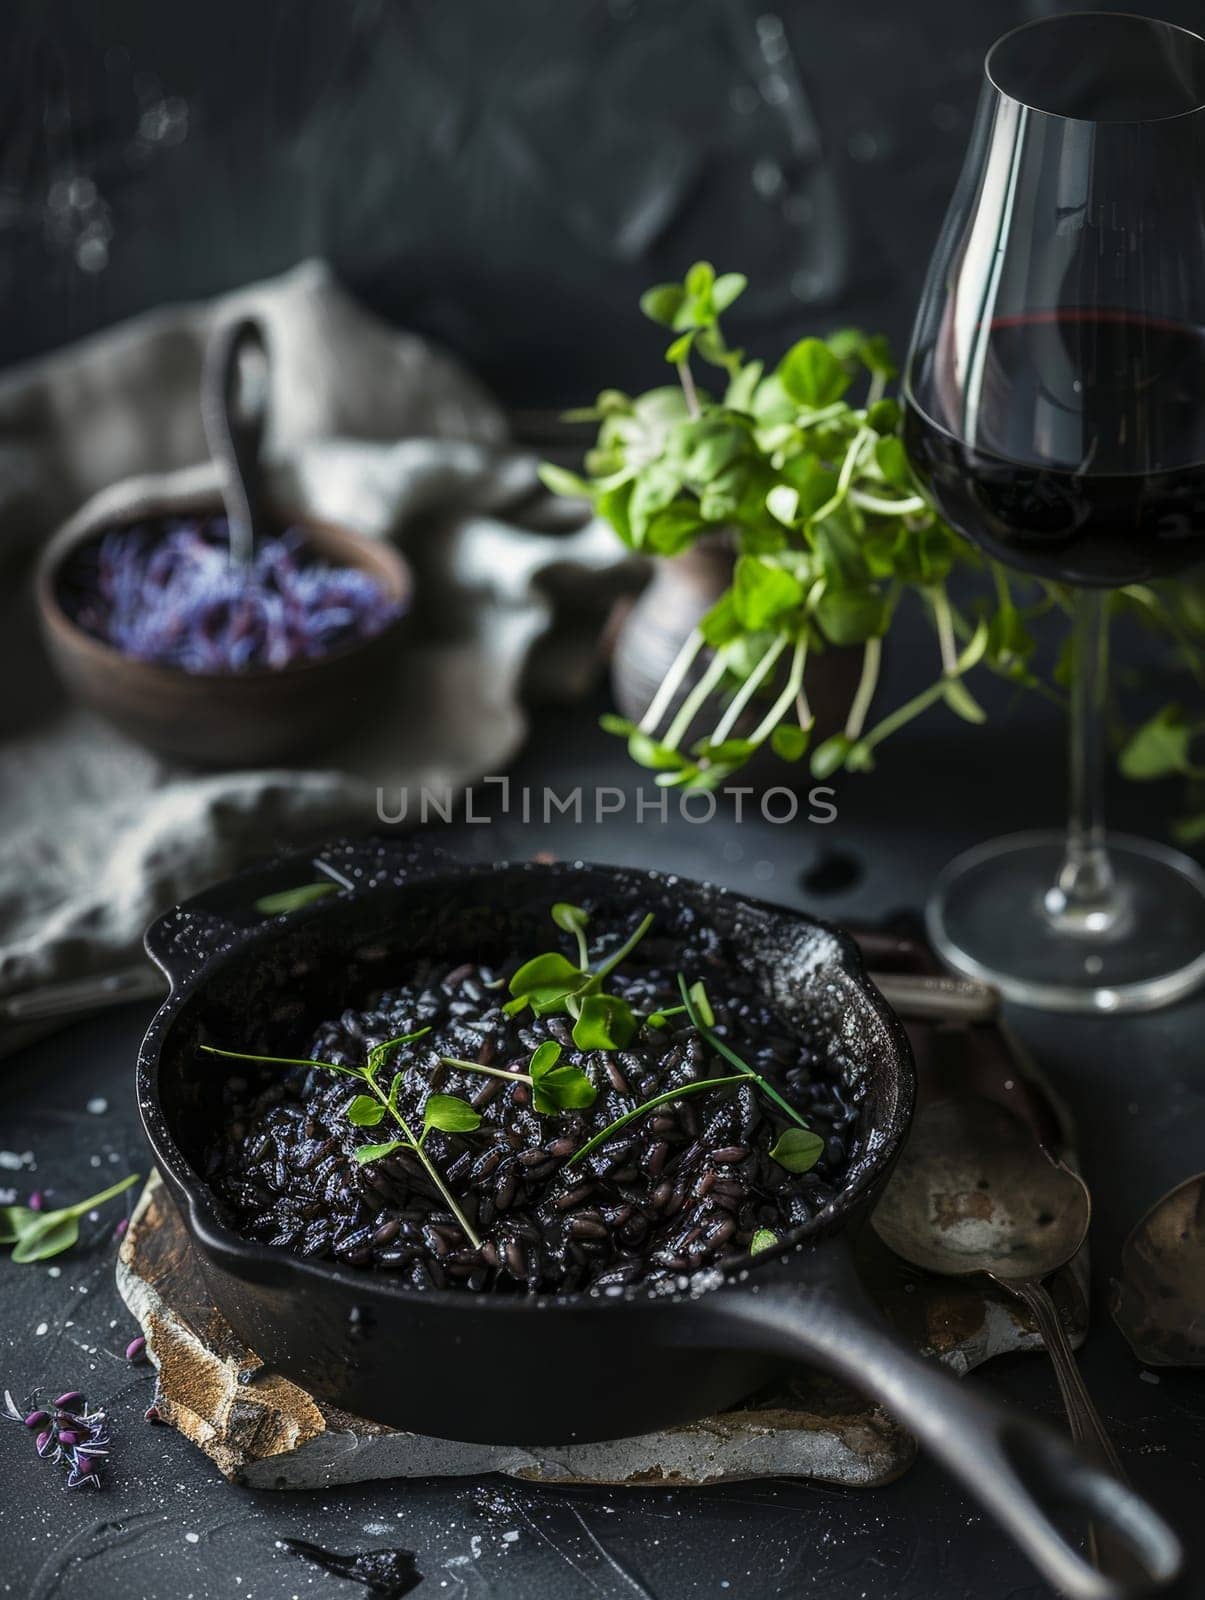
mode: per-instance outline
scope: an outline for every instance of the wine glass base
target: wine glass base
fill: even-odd
[[[1190,858],[1159,844],[1124,835],[1109,835],[1108,849],[1119,893],[1119,914],[1106,930],[1070,933],[1054,924],[1045,902],[1063,859],[1065,835],[1051,831],[1023,833],[992,841],[956,857],[941,873],[925,913],[930,939],[948,963],[963,974],[995,985],[1006,999],[1048,1010],[1107,1013],[1150,1010],[1172,1003],[1205,984],[1205,873]]]

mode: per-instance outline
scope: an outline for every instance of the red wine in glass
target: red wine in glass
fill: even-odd
[[[905,375],[905,439],[913,465],[948,520],[1002,566],[1073,586],[1071,807],[1067,831],[1015,835],[977,846],[946,867],[926,911],[931,938],[951,964],[1021,1002],[1069,1010],[1115,1011],[1163,1006],[1205,983],[1205,873],[1162,843],[1109,834],[1102,819],[1107,589],[1177,575],[1205,557],[1205,39],[1171,25],[1121,13],[1078,12],[1049,17],[1014,30],[992,48],[966,162],[930,264]]]
[[[984,374],[977,405],[973,446],[941,414],[941,396],[954,390],[951,375],[934,369],[919,385],[937,416],[913,402],[906,415],[907,444],[914,463],[948,520],[1008,566],[1077,585],[1116,586],[1171,575],[1205,558],[1205,328],[1111,309],[1062,308],[1001,316],[991,321],[982,342]]]

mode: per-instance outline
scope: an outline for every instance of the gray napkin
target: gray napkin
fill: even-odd
[[[597,664],[600,627],[616,597],[641,579],[610,531],[539,491],[535,457],[509,445],[503,413],[477,383],[440,352],[381,323],[349,298],[322,263],[307,263],[282,277],[208,304],[157,311],[0,380],[0,897],[0,1000],[50,982],[122,968],[138,960],[142,931],[160,909],[287,840],[313,839],[324,829],[375,826],[379,791],[390,813],[424,787],[442,794],[502,770],[526,734],[520,692],[578,693]],[[218,477],[206,460],[198,397],[203,346],[214,318],[251,310],[265,321],[272,346],[272,421],[266,452],[282,503],[402,544],[416,570],[415,639],[401,655],[388,711],[319,769],[196,774],[163,763],[61,697],[36,640],[29,577],[38,547],[66,517],[97,523],[134,514],[142,501],[212,493]]]

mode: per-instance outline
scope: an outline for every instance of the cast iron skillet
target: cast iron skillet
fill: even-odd
[[[712,1415],[763,1385],[786,1360],[824,1366],[883,1403],[975,1494],[1057,1588],[1086,1600],[1127,1595],[1174,1577],[1180,1561],[1176,1537],[1140,1499],[1043,1427],[993,1402],[897,1344],[863,1299],[850,1265],[847,1236],[872,1208],[906,1133],[914,1099],[914,1071],[904,1031],[866,977],[853,943],[833,928],[744,897],[656,873],[574,864],[459,867],[401,844],[372,842],[326,848],[322,857],[350,886],[287,916],[265,919],[251,909],[256,897],[315,878],[306,857],[234,880],[161,917],[147,934],[147,948],[173,985],[144,1040],[137,1069],[140,1108],[156,1161],[187,1223],[216,1306],[266,1364],[351,1412],[416,1432],[477,1442],[551,1444],[627,1437]],[[317,1023],[397,980],[409,959],[421,953],[490,959],[544,947],[553,900],[583,901],[624,925],[650,909],[662,930],[683,930],[703,918],[731,942],[766,993],[808,1040],[825,1069],[867,1089],[846,1187],[814,1220],[727,1274],[714,1270],[669,1293],[636,1286],[617,1295],[486,1296],[460,1290],[416,1292],[381,1274],[303,1258],[235,1235],[200,1174],[204,1148],[220,1123],[222,1071],[195,1046],[206,1039],[269,1053],[295,1053]],[[1140,1560],[1146,1582],[1123,1582],[1094,1570],[1059,1528],[1057,1515],[1077,1512],[1112,1529]]]

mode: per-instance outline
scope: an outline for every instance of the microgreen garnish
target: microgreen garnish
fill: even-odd
[[[792,1173],[801,1174],[807,1172],[816,1164],[824,1150],[824,1140],[812,1131],[802,1128],[786,1128],[781,1134],[769,1153],[772,1158]]]
[[[771,1230],[762,1228],[755,1231],[750,1242],[749,1250],[751,1255],[757,1254],[776,1245],[779,1237]]]
[[[282,914],[297,910],[317,900],[337,891],[338,885],[329,881],[320,881],[266,895],[253,902],[254,909],[266,915]]]
[[[654,922],[652,914],[645,915],[627,940],[595,969],[589,968],[587,934],[589,916],[583,909],[561,901],[551,908],[554,924],[575,937],[578,949],[577,966],[560,952],[539,954],[521,965],[509,982],[510,999],[503,1008],[507,1015],[520,1014],[529,1004],[536,1016],[564,1013],[574,1018],[573,1043],[580,1049],[616,1050],[627,1046],[640,1024],[625,999],[603,993],[604,980],[632,953]]]
[[[722,1039],[714,1032],[712,1026],[706,1022],[695,1000],[692,988],[688,987],[685,978],[679,973],[678,982],[686,1010],[692,1024],[710,1046],[719,1054],[746,1075],[754,1080],[758,1087],[790,1118],[802,1129],[808,1131],[806,1122],[769,1081],[753,1069]]]
[[[792,1172],[803,1173],[816,1163],[824,1147],[823,1141],[809,1129],[803,1118],[764,1077],[753,1069],[713,1031],[714,1013],[702,982],[689,985],[680,973],[677,978],[684,1005],[653,1014],[648,1020],[660,1019],[661,1024],[670,1016],[685,1012],[694,1028],[711,1048],[739,1070],[734,1075],[700,1080],[658,1094],[622,1115],[593,1137],[572,1156],[567,1164],[571,1167],[606,1142],[625,1126],[662,1104],[707,1090],[747,1080],[754,1084],[799,1126],[783,1131],[770,1153],[771,1157]]]
[[[397,1104],[403,1074],[397,1073],[387,1091],[377,1077],[394,1048],[417,1041],[431,1031],[428,1026],[380,1043],[370,1049],[365,1066],[347,1066],[319,1060],[274,1057],[220,1049],[205,1044],[199,1047],[209,1054],[271,1065],[316,1068],[356,1079],[364,1084],[370,1093],[356,1095],[348,1105],[347,1114],[354,1127],[377,1127],[389,1115],[401,1130],[401,1138],[358,1147],[354,1157],[361,1165],[379,1159],[405,1148],[417,1156],[475,1250],[480,1248],[481,1241],[425,1149],[425,1142],[432,1128],[451,1133],[473,1132],[480,1125],[480,1116],[466,1101],[447,1095],[429,1095],[424,1106],[422,1132],[416,1137]]]
[[[440,1056],[441,1063],[462,1070],[475,1072],[505,1080],[528,1083],[533,1092],[533,1106],[538,1113],[548,1115],[567,1110],[587,1108],[595,1101],[597,1091],[585,1073],[570,1065],[560,1065],[561,1047],[556,1041],[546,1040],[533,1052],[527,1073],[492,1067],[455,1057]]]
[[[124,1179],[99,1193],[65,1208],[49,1211],[18,1205],[0,1206],[0,1244],[13,1244],[11,1259],[14,1263],[23,1264],[46,1259],[66,1251],[78,1242],[80,1219],[90,1211],[131,1187],[138,1179],[138,1174],[130,1174]]]

